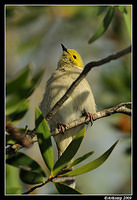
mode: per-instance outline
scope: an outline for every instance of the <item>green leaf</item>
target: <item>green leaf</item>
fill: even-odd
[[[126,6],[117,6],[118,10],[123,13],[124,18],[128,31],[130,38],[131,40],[132,36],[132,32],[131,25],[131,20],[126,8]]]
[[[41,69],[33,76],[32,81],[34,85],[39,84],[40,80],[41,80],[43,75],[44,75],[45,69],[46,68],[43,68]]]
[[[44,178],[43,177],[40,173],[32,171],[26,170],[22,168],[21,167],[19,176],[22,181],[27,184],[34,184],[43,183],[44,182]]]
[[[24,104],[24,103],[29,96],[33,93],[34,89],[32,85],[28,84],[29,85],[24,85],[23,88],[19,89],[21,90],[19,91],[13,95],[11,97],[6,103],[6,115],[10,115],[12,113],[17,111],[22,104]]]
[[[28,77],[30,72],[30,68],[29,65],[27,66],[22,70],[18,76],[15,77],[17,78],[13,78],[15,79],[11,81],[7,81],[6,86],[6,95],[9,95],[13,93],[17,92],[17,90],[19,90],[26,81]]]
[[[42,156],[47,166],[52,173],[54,163],[53,150],[52,146],[50,130],[49,129],[46,121],[39,108],[37,107],[35,111],[35,123],[36,131],[38,139],[38,142]]]
[[[102,22],[95,33],[90,39],[88,42],[89,43],[91,43],[96,40],[104,34],[104,33],[107,29],[113,17],[115,7],[114,9],[114,6],[111,6],[109,9]]]
[[[68,170],[69,168],[78,164],[86,159],[94,153],[94,151],[92,151],[86,154],[81,157],[80,157],[75,160],[68,166],[67,167]]]
[[[86,128],[83,129],[74,137],[72,141],[66,149],[61,156],[57,161],[54,166],[53,174],[55,175],[59,173],[61,169],[62,170],[74,156],[78,150],[79,147],[84,137],[86,130]]]
[[[6,189],[6,194],[21,194],[22,192],[22,187],[18,186],[7,186]]]
[[[53,182],[55,185],[57,189],[60,194],[83,194],[77,190],[72,188],[67,185],[60,182]]]
[[[15,167],[18,167],[19,168],[23,166],[28,167],[30,170],[37,171],[43,175],[44,176],[46,176],[45,172],[43,170],[38,163],[28,156],[20,152],[16,152],[12,157],[6,160],[6,163]]]
[[[131,41],[132,39],[132,30],[131,26],[132,28],[131,24],[131,20],[129,14],[124,12],[123,14],[124,16],[125,21],[128,31]]]
[[[12,145],[16,143],[16,141],[12,139],[11,135],[6,133],[6,146],[7,144]],[[6,154],[6,156],[7,156],[7,155]]]
[[[118,10],[123,13],[127,13],[127,10],[125,6],[117,6]]]
[[[5,179],[6,177],[6,194],[17,194],[22,193],[22,189],[21,182],[19,176],[19,169],[14,167],[10,165],[6,165],[6,169],[5,170],[6,174]]]
[[[23,104],[19,106],[17,110],[13,112],[9,115],[8,116],[8,120],[13,122],[14,120],[14,122],[17,121],[21,120],[27,112],[29,109],[29,100],[26,100],[26,101],[22,103]]]
[[[120,140],[117,140],[105,153],[95,160],[90,162],[90,163],[87,164],[83,166],[72,171],[68,172],[64,174],[59,175],[59,177],[68,176],[74,176],[89,172],[90,171],[95,169],[100,166],[100,165],[104,163],[104,162],[109,156],[118,142]]]
[[[101,15],[108,7],[109,6],[99,6],[97,13],[97,16]]]
[[[12,113],[17,111],[22,104],[23,104],[25,100],[26,101],[27,98],[31,96],[31,95],[34,91],[36,87],[40,81],[44,73],[45,68],[44,70],[43,68],[39,70],[31,79],[31,80],[26,81],[24,84],[20,85],[20,86],[17,91],[16,89],[13,95],[12,95],[6,103],[6,115],[8,115]]]

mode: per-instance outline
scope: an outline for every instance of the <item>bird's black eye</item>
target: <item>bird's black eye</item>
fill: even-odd
[[[73,58],[76,59],[76,57],[77,56],[73,55]]]

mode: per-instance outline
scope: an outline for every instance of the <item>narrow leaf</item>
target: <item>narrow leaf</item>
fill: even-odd
[[[27,112],[29,108],[29,100],[27,100],[23,102],[18,108],[18,109],[9,115],[8,116],[9,121],[13,121],[11,122],[15,121],[13,122],[21,120]]]
[[[89,172],[90,171],[95,169],[100,166],[100,165],[104,163],[104,162],[109,156],[118,142],[120,140],[117,140],[105,153],[95,160],[90,162],[90,163],[87,164],[81,167],[67,173],[60,175],[59,176],[59,177],[66,176],[74,176]]]
[[[32,83],[26,83],[21,89],[20,87],[20,91],[16,91],[16,93],[10,97],[10,98],[6,103],[6,114],[8,115],[16,111],[33,92],[34,90]]]
[[[17,141],[13,140],[10,134],[6,133],[6,146],[7,144],[12,145],[16,143],[16,142]],[[8,153],[8,155],[9,155],[9,154]],[[7,156],[7,155],[6,154],[6,156]]]
[[[117,6],[118,10],[123,13],[127,13],[126,7],[124,6]]]
[[[86,154],[81,157],[80,157],[75,160],[68,166],[67,167],[68,170],[69,168],[78,164],[86,159],[94,153],[94,151],[92,151]]]
[[[42,156],[46,164],[50,171],[54,170],[53,169],[54,161],[53,155],[53,151],[51,139],[50,131],[48,127],[47,123],[39,108],[36,108],[35,113],[35,123],[36,131],[38,139],[38,142]]]
[[[27,81],[20,85],[20,88],[19,86],[17,90],[15,86],[14,94],[10,97],[6,103],[6,114],[8,115],[16,111],[17,109],[18,111],[19,106],[22,105],[27,98],[30,97],[35,90],[36,87],[40,81],[44,73],[45,68],[44,70],[43,68],[39,70],[31,79],[32,80],[27,80]],[[7,91],[9,86],[7,84]],[[13,86],[15,84],[12,84],[12,88]],[[17,82],[16,80],[15,83]]]
[[[8,194],[12,193],[10,194],[16,194],[17,190],[16,189],[20,187],[21,187],[21,185],[19,175],[19,169],[9,165],[6,165],[6,170],[5,168],[6,172],[6,178],[5,176],[6,184],[6,195],[8,192]],[[20,188],[21,189],[20,192],[21,194],[22,189]],[[15,190],[12,188],[16,188]]]
[[[129,14],[124,12],[125,13],[123,13],[126,25],[128,30],[128,34],[129,34],[131,41],[132,39],[132,30],[131,26],[132,28],[131,21]]]
[[[17,194],[21,194],[22,192],[22,187],[20,186],[7,186],[6,189],[6,194],[15,194],[13,195]]]
[[[63,153],[62,155],[57,161],[54,166],[53,174],[55,175],[59,173],[61,169],[62,170],[74,156],[78,150],[81,143],[84,137],[86,130],[86,128],[83,129],[74,137],[72,141]]]
[[[88,42],[89,43],[91,43],[96,40],[103,35],[103,34],[107,29],[112,19],[114,12],[114,6],[111,6],[109,9],[102,22],[95,33],[90,39]]]
[[[20,72],[20,74],[14,78],[15,79],[11,81],[7,81],[6,86],[6,95],[9,95],[16,92],[18,90],[19,90],[26,81],[30,72],[30,68],[31,67],[27,66]]]
[[[97,13],[97,16],[101,15],[107,8],[109,6],[99,6]]]
[[[117,6],[118,10],[123,13],[124,19],[127,27],[128,33],[130,37],[131,40],[132,38],[132,34],[131,21],[130,17],[127,11],[126,6]]]
[[[24,99],[21,101],[17,98],[19,97],[14,96],[10,98],[6,103],[6,115],[9,115],[15,112],[16,112],[16,109],[17,111],[19,107],[23,104],[25,100]]]
[[[16,152],[12,157],[6,160],[6,163],[15,167],[18,167],[19,168],[24,166],[25,167],[29,168],[30,170],[37,171],[43,175],[44,176],[46,176],[45,172],[43,170],[39,164],[31,158],[28,156],[20,152]]]
[[[37,85],[40,81],[43,75],[44,75],[45,69],[46,68],[44,68],[40,69],[33,77],[32,80],[33,84]]]
[[[60,194],[83,194],[77,190],[72,188],[67,185],[60,182],[53,182],[55,185],[57,189]]]
[[[22,181],[27,184],[34,184],[43,183],[44,182],[44,178],[43,177],[40,173],[32,171],[29,171],[21,168],[20,171],[20,172],[19,176]]]

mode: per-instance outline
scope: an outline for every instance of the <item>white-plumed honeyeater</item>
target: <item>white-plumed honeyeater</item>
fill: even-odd
[[[60,59],[56,70],[52,75],[47,82],[46,87],[45,93],[42,101],[40,105],[40,108],[44,116],[45,116],[61,98],[66,92],[73,82],[75,81],[82,71],[84,66],[83,63],[81,56],[73,49],[66,49],[63,44],[62,46],[63,52]],[[68,98],[53,117],[49,122],[49,125],[50,129],[55,129],[59,123],[64,124],[65,124],[81,117],[83,112],[86,112],[94,114],[96,111],[96,107],[94,98],[90,87],[86,79],[84,78],[74,90],[70,97]],[[61,155],[70,143],[75,135],[82,129],[83,129],[85,125],[81,125],[68,130],[67,130],[63,133],[57,134],[54,138],[56,142],[59,153],[59,155]],[[68,185],[74,188],[75,186],[75,178],[73,177],[62,177],[59,181],[63,182]]]

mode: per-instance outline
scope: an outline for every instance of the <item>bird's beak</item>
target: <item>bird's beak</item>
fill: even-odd
[[[68,52],[66,53],[70,53],[67,51],[67,47],[66,49],[65,46],[62,44],[61,43],[62,49],[62,50]]]

